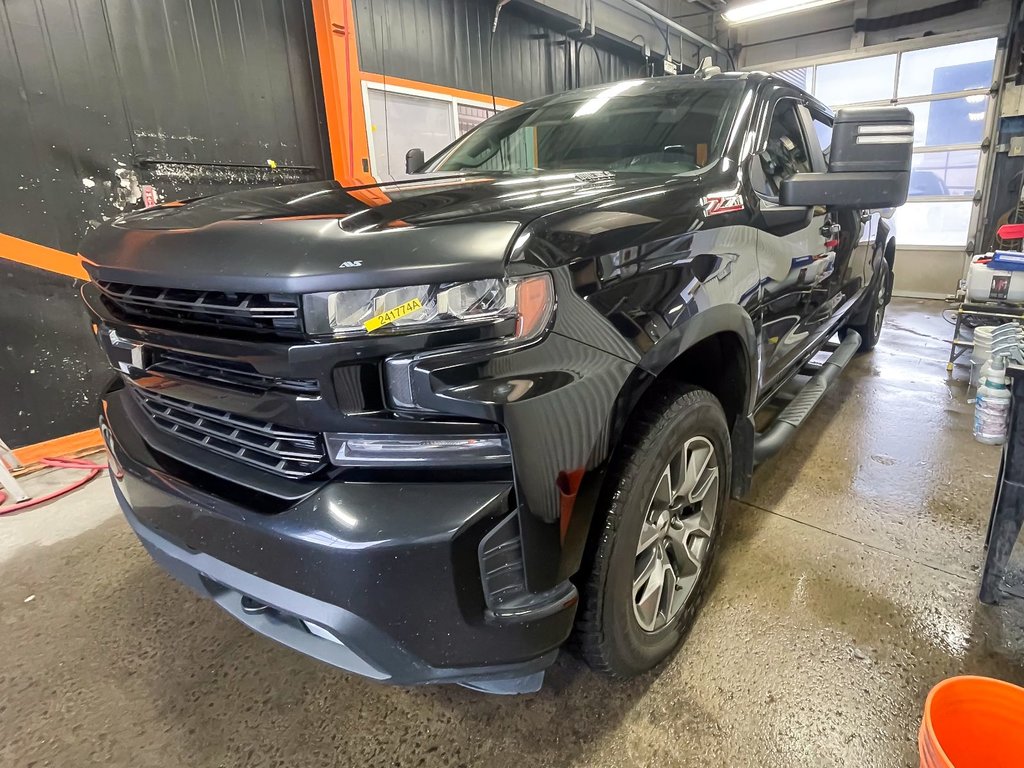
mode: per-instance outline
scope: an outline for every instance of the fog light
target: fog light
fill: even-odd
[[[353,467],[424,466],[495,466],[511,463],[510,445],[506,436],[494,434],[466,435],[389,435],[358,433],[327,433],[325,437],[331,462],[338,466]]]

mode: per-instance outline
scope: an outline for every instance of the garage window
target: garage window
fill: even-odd
[[[984,140],[992,106],[989,90],[992,82],[997,40],[993,38],[956,44],[784,70],[776,74],[807,89],[834,109],[847,106],[895,104],[908,107],[915,114],[915,141],[909,202],[895,214],[900,242],[906,245],[964,247],[970,236],[974,207],[971,201],[977,187],[982,158],[981,145]]]
[[[374,172],[378,178],[404,177],[406,152],[415,147],[422,148],[428,157],[441,150],[455,138],[455,127],[453,123],[452,103],[448,99],[402,93],[396,93],[374,88],[368,91],[368,113]]]
[[[495,114],[495,110],[489,106],[458,97],[403,87],[364,82],[364,101],[371,158],[371,172],[381,181],[409,178],[404,169],[406,152],[413,148],[421,148],[429,159],[457,138]]]
[[[818,66],[815,78],[815,95],[827,104],[832,104],[886,100],[892,97],[897,65],[897,55],[892,55],[866,58]]]

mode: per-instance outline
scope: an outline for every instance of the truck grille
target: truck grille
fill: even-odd
[[[216,453],[285,477],[300,478],[313,474],[326,466],[326,456],[322,438],[319,434],[294,430],[191,403],[134,386],[132,390],[141,406],[158,428],[187,442],[204,447]]]
[[[319,383],[314,379],[282,378],[267,376],[259,373],[248,363],[206,357],[168,350],[154,351],[154,360],[146,368],[148,372],[173,376],[202,382],[218,384],[252,394],[261,394],[270,391],[276,391],[309,396],[319,396]]]
[[[105,281],[96,282],[109,308],[127,319],[142,319],[156,326],[191,326],[268,333],[285,336],[299,336],[302,332],[301,312],[298,297],[285,294],[230,293],[209,291],[157,288]]]

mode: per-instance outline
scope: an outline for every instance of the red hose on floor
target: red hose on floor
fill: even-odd
[[[81,487],[95,478],[107,467],[83,459],[59,459],[45,458],[40,460],[40,463],[47,466],[65,469],[78,469],[87,470],[88,474],[82,478],[69,485],[40,497],[34,498],[7,506],[0,506],[0,515],[16,512],[55,499]],[[0,505],[7,498],[7,494],[0,489]]]

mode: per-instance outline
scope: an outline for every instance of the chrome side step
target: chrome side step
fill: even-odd
[[[815,369],[815,374],[786,406],[766,430],[755,435],[754,448],[754,461],[755,465],[763,462],[784,446],[817,405],[855,355],[861,343],[861,336],[850,329],[843,341],[838,345],[827,360]]]

